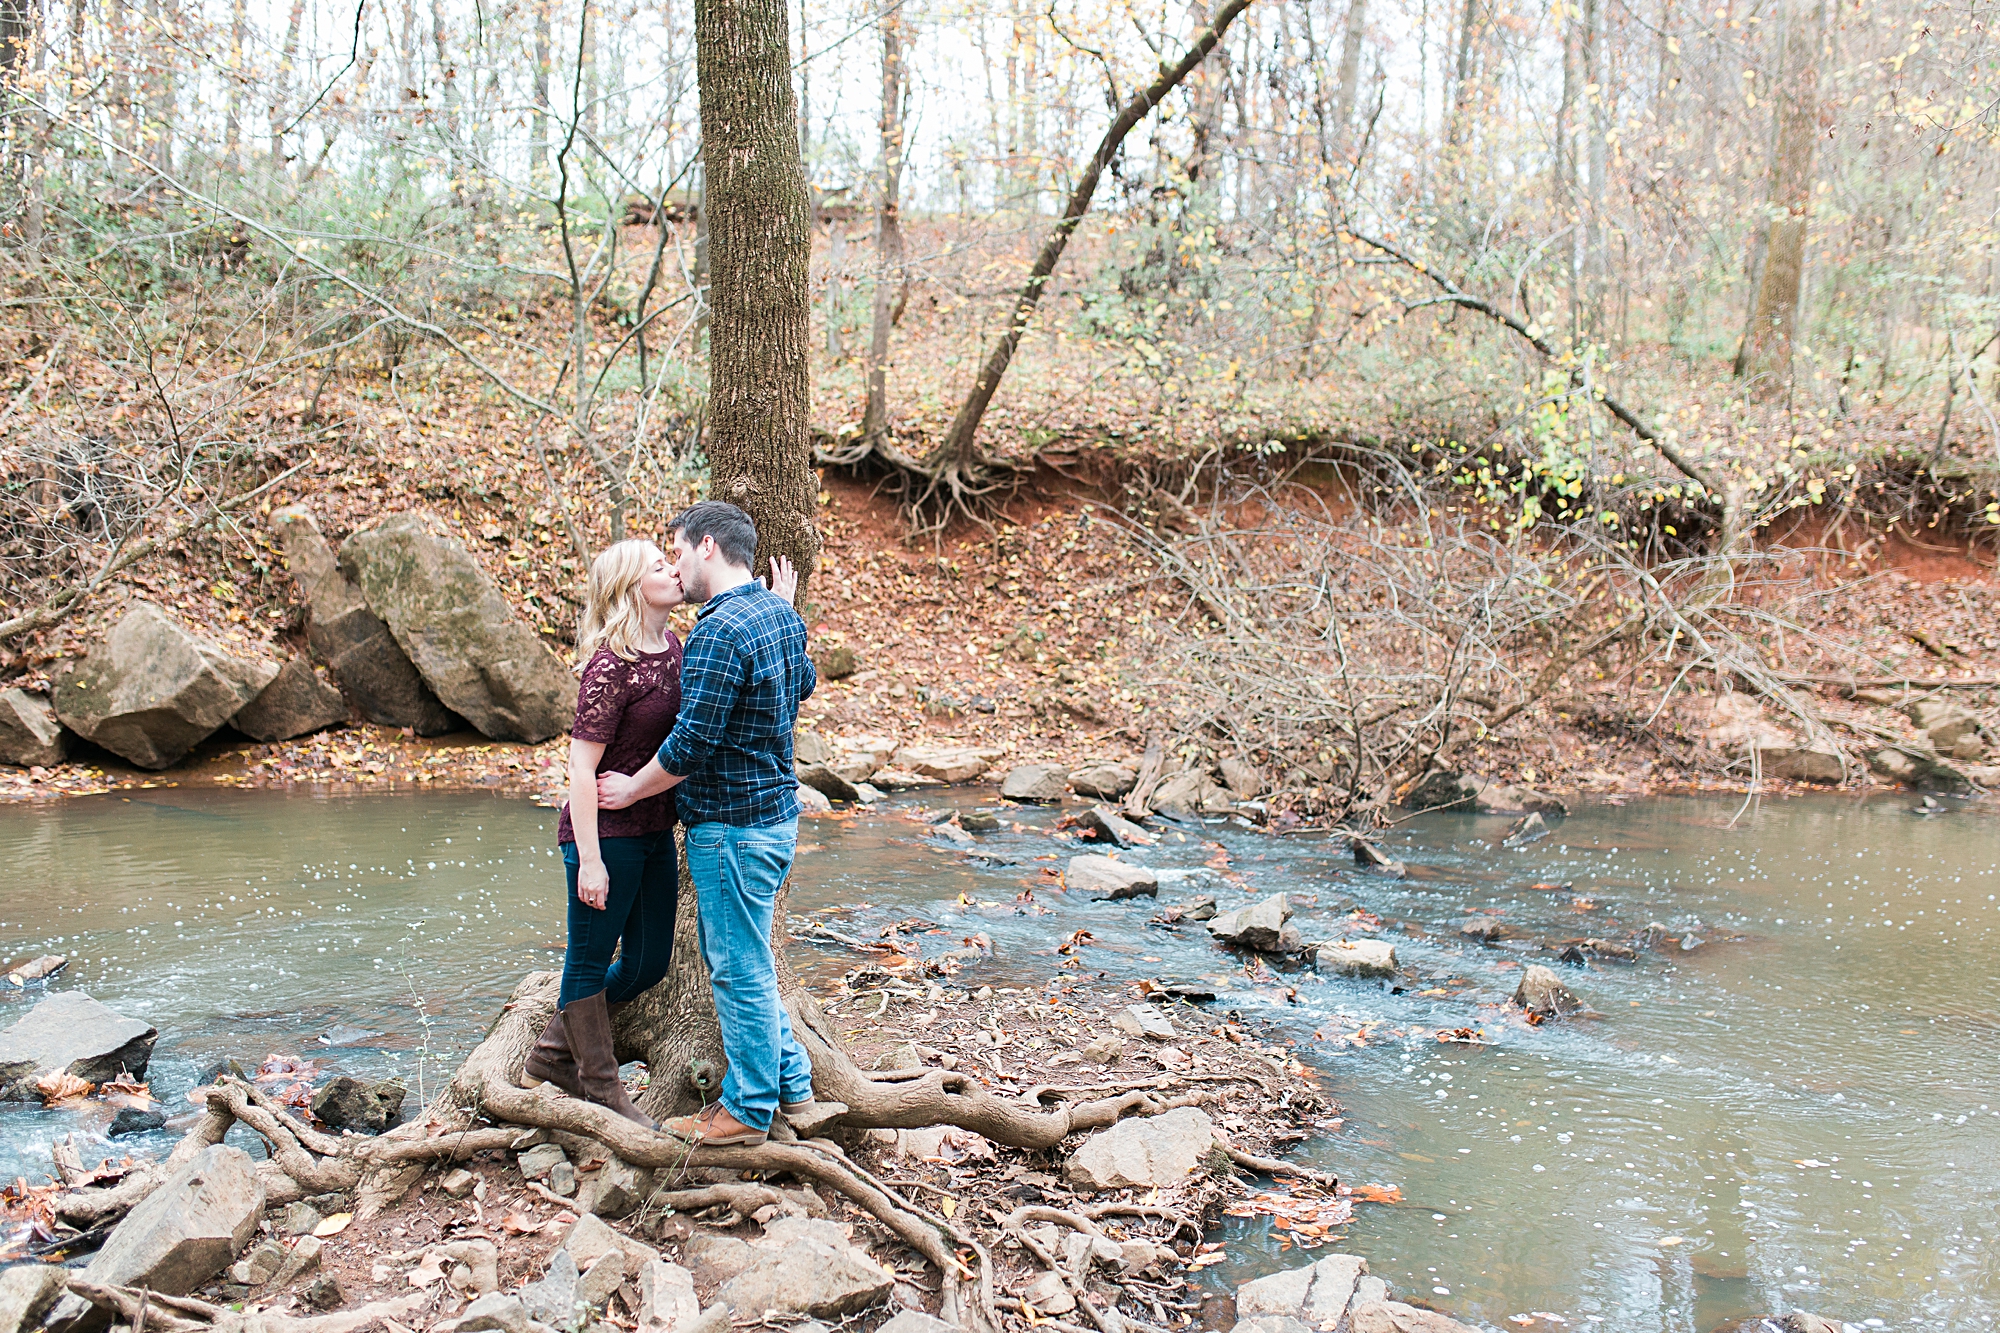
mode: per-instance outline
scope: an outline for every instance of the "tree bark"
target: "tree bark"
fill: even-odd
[[[1825,17],[1825,0],[1797,0],[1788,16],[1780,84],[1774,106],[1775,134],[1769,177],[1769,220],[1755,303],[1736,358],[1735,375],[1752,381],[1761,393],[1778,394],[1789,390],[1813,178],[1813,168],[1819,121],[1817,69]]]
[[[901,0],[885,0],[880,9],[883,52],[880,133],[881,172],[875,241],[877,256],[867,370],[867,393],[862,436],[872,444],[882,441],[889,432],[886,371],[896,301],[895,286],[900,277],[903,258],[903,240],[900,228],[899,199],[903,154],[902,106],[905,77],[901,24]]]
[[[533,85],[534,105],[530,151],[531,178],[538,179],[548,171],[551,156],[550,135],[550,77],[553,59],[553,8],[556,0],[535,0],[534,60]]]
[[[938,456],[940,471],[968,472],[975,460],[978,429],[1065,247],[1089,207],[1101,175],[1116,156],[1126,135],[1203,61],[1233,21],[1247,8],[1251,0],[1227,0],[1177,64],[1162,70],[1155,82],[1131,98],[1110,126],[1072,191],[1063,214],[1050,232],[1016,300],[1007,327],[991,349],[970,392],[958,412]]]
[[[758,571],[775,555],[788,556],[799,573],[797,604],[804,610],[821,542],[815,522],[818,486],[810,455],[808,350],[811,210],[798,133],[785,0],[697,0],[695,15],[698,81],[705,161],[710,277],[711,457],[712,495],[745,508],[759,529]]]
[[[1353,114],[1358,102],[1357,94],[1362,48],[1366,30],[1367,0],[1351,0],[1346,17],[1341,50],[1338,91],[1334,119],[1344,145],[1351,136]]]

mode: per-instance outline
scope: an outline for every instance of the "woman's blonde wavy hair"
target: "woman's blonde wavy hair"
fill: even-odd
[[[607,648],[626,662],[636,660],[643,632],[643,603],[640,584],[657,547],[648,540],[630,539],[610,545],[595,558],[589,570],[584,607],[581,615],[577,643],[579,665],[586,664],[599,648]]]

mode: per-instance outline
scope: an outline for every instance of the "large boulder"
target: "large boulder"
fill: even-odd
[[[885,1299],[895,1285],[894,1274],[856,1247],[802,1234],[779,1247],[760,1250],[750,1264],[720,1287],[717,1300],[740,1318],[758,1319],[770,1310],[825,1319],[847,1316]]]
[[[1123,797],[1136,785],[1137,771],[1130,765],[1118,763],[1093,763],[1072,774],[1070,781],[1072,789],[1082,796],[1111,800]]]
[[[321,679],[305,657],[296,657],[286,661],[269,685],[231,719],[231,724],[242,733],[261,742],[287,740],[342,723],[348,718],[348,707],[340,691]]]
[[[917,745],[903,747],[895,751],[893,758],[895,767],[928,778],[947,783],[964,783],[982,776],[992,765],[986,752],[967,747]]]
[[[256,1232],[263,1210],[265,1193],[251,1157],[240,1148],[218,1143],[196,1155],[146,1197],[120,1222],[83,1272],[84,1278],[98,1284],[146,1287],[167,1295],[186,1295],[220,1275]]]
[[[1104,855],[1087,854],[1070,858],[1064,873],[1064,887],[1070,890],[1092,893],[1111,900],[1158,896],[1158,877],[1149,867],[1116,860]]]
[[[1393,977],[1398,966],[1393,944],[1387,941],[1369,939],[1351,940],[1324,941],[1307,949],[1308,959],[1319,971],[1364,978],[1380,978]]]
[[[854,782],[842,776],[826,763],[795,763],[795,775],[801,785],[826,797],[829,801],[836,800],[850,803],[859,801],[861,794]]]
[[[1476,1329],[1441,1313],[1392,1301],[1377,1301],[1355,1305],[1350,1314],[1349,1333],[1477,1333]]]
[[[1041,764],[1030,764],[1014,767],[1004,776],[1000,795],[1009,800],[1034,803],[1053,803],[1062,801],[1068,787],[1068,771],[1060,766]]]
[[[1298,929],[1287,924],[1293,912],[1286,895],[1279,894],[1217,916],[1207,924],[1213,938],[1223,943],[1267,953],[1293,954],[1303,951],[1304,941]]]
[[[278,673],[278,664],[268,658],[239,656],[196,634],[159,607],[141,601],[82,660],[66,663],[55,679],[52,702],[57,717],[74,732],[143,768],[161,769],[171,765],[256,698]]]
[[[370,610],[360,590],[342,573],[330,546],[306,508],[293,505],[273,512],[271,523],[283,549],[289,571],[309,603],[308,642],[364,716],[378,725],[412,728],[419,735],[438,735],[453,729],[456,720],[432,692],[382,620]]]
[[[43,1318],[66,1289],[68,1273],[63,1268],[50,1264],[27,1262],[0,1270],[0,1333],[19,1333],[39,1327]]]
[[[1149,807],[1162,813],[1190,819],[1205,814],[1225,814],[1234,808],[1235,798],[1229,790],[1217,784],[1205,769],[1190,769],[1169,777],[1156,788],[1148,799]]]
[[[23,766],[60,764],[65,757],[67,748],[65,734],[52,706],[46,699],[18,688],[0,689],[0,763]]]
[[[563,733],[573,721],[578,687],[575,676],[531,629],[519,620],[488,576],[458,543],[431,533],[419,515],[405,512],[351,535],[342,546],[339,568],[360,588],[369,608],[379,615],[439,700],[489,738],[535,743]]]
[[[1328,1254],[1311,1265],[1285,1270],[1240,1285],[1236,1294],[1236,1308],[1239,1318],[1278,1316],[1294,1318],[1314,1329],[1334,1327],[1345,1317],[1359,1281],[1368,1273],[1367,1261],[1359,1255]]]
[[[48,995],[18,1022],[0,1032],[0,1100],[32,1100],[35,1096],[34,1083],[53,1073],[67,1073],[95,1084],[109,1081],[122,1071],[144,1076],[158,1031],[141,1020],[125,1018],[81,991],[67,991]]]
[[[1128,1118],[1090,1135],[1068,1160],[1065,1172],[1072,1183],[1089,1191],[1178,1186],[1200,1169],[1216,1146],[1213,1121],[1201,1110],[1186,1106],[1156,1116]]]

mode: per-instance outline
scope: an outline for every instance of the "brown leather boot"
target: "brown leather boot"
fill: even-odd
[[[583,1098],[607,1108],[649,1129],[657,1129],[656,1123],[633,1105],[620,1078],[614,1051],[608,1005],[604,992],[575,1001],[561,1012],[570,1049],[574,1055]]]
[[[533,1089],[546,1081],[572,1097],[583,1098],[584,1094],[575,1059],[570,1049],[562,1014],[559,1010],[547,1024],[528,1054],[520,1086]]]

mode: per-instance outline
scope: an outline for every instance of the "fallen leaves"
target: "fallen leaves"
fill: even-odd
[[[355,1216],[350,1212],[331,1214],[323,1219],[314,1227],[313,1234],[316,1238],[323,1239],[338,1235],[352,1224]]]
[[[36,1081],[35,1090],[47,1107],[54,1109],[73,1109],[84,1104],[95,1086],[89,1082],[66,1071],[56,1071]]]
[[[1350,1195],[1355,1201],[1392,1204],[1403,1202],[1403,1196],[1398,1185],[1390,1184],[1370,1183],[1353,1186],[1341,1186],[1341,1192]]]

